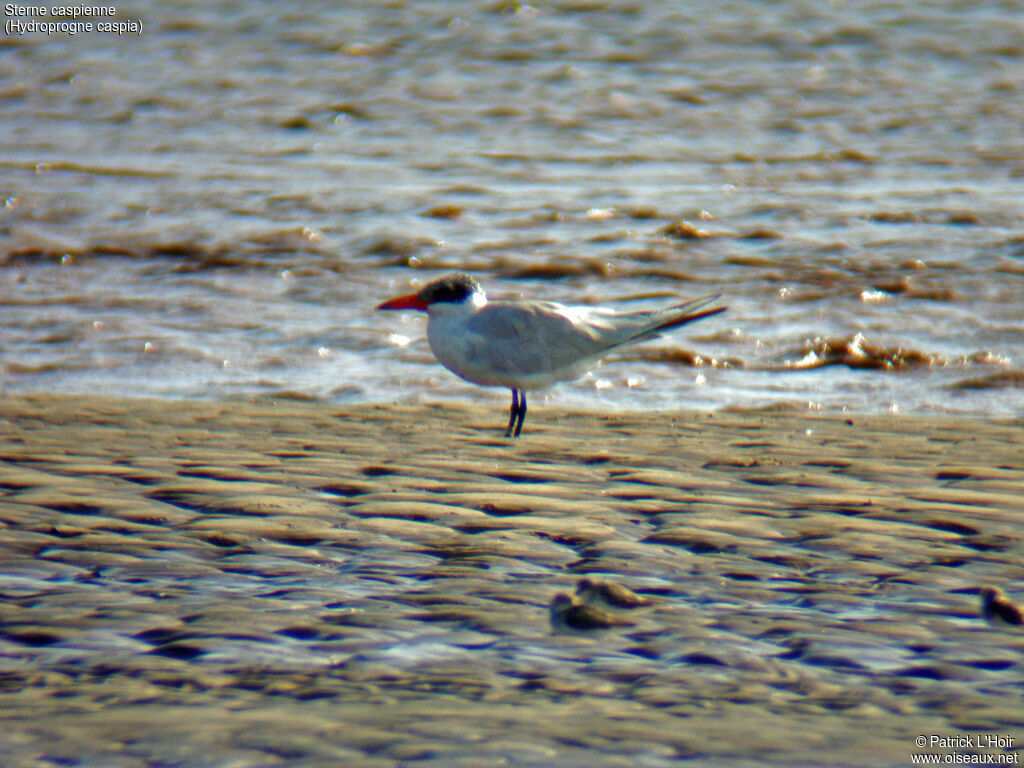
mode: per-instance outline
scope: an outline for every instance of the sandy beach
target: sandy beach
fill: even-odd
[[[6,766],[319,766],[666,765],[696,757],[708,764],[908,765],[913,753],[993,753],[1020,759],[1024,631],[990,627],[978,618],[977,588],[991,582],[1018,600],[1024,587],[1022,422],[924,417],[701,412],[601,414],[538,408],[523,439],[506,441],[502,415],[482,406],[337,406],[293,401],[203,402],[30,396],[1,398],[0,529],[0,741]],[[656,601],[630,616],[637,626],[594,634],[555,634],[548,623],[548,603],[587,573],[613,579]],[[916,747],[916,738],[954,734],[969,737],[971,748]],[[977,743],[989,734],[1013,740],[1010,749]]]

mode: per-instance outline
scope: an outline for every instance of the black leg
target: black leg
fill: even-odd
[[[514,437],[519,437],[523,426],[527,410],[527,400],[525,390],[520,393],[520,399],[518,411],[518,419],[516,427],[514,431]]]
[[[519,409],[518,393],[517,389],[512,388],[512,399],[510,411],[510,417],[505,436],[507,437],[518,436],[518,432],[514,432],[514,428],[518,417]]]
[[[510,412],[510,417],[505,437],[519,437],[521,432],[527,409],[527,401],[525,391],[520,391],[512,387],[512,398]]]

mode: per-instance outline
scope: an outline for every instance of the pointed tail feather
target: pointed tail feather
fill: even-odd
[[[657,336],[664,332],[681,326],[725,311],[728,307],[722,307],[707,309],[702,308],[720,299],[722,295],[714,295],[697,299],[664,310],[657,315],[668,317],[655,325],[639,332],[631,337],[631,341],[640,340]]]

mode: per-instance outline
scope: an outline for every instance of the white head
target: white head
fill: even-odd
[[[486,295],[477,281],[467,273],[454,273],[428,283],[417,292],[392,299],[377,306],[377,310],[394,310],[411,309],[428,313],[443,312],[451,308],[470,306],[478,309],[487,303]]]

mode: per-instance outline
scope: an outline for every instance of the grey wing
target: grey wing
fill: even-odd
[[[502,342],[503,355],[493,363],[505,373],[520,375],[540,375],[553,374],[599,355],[607,346],[589,324],[575,322],[558,310],[565,309],[557,304],[540,303],[525,305],[496,301],[489,304],[472,319],[468,329],[490,339]]]

